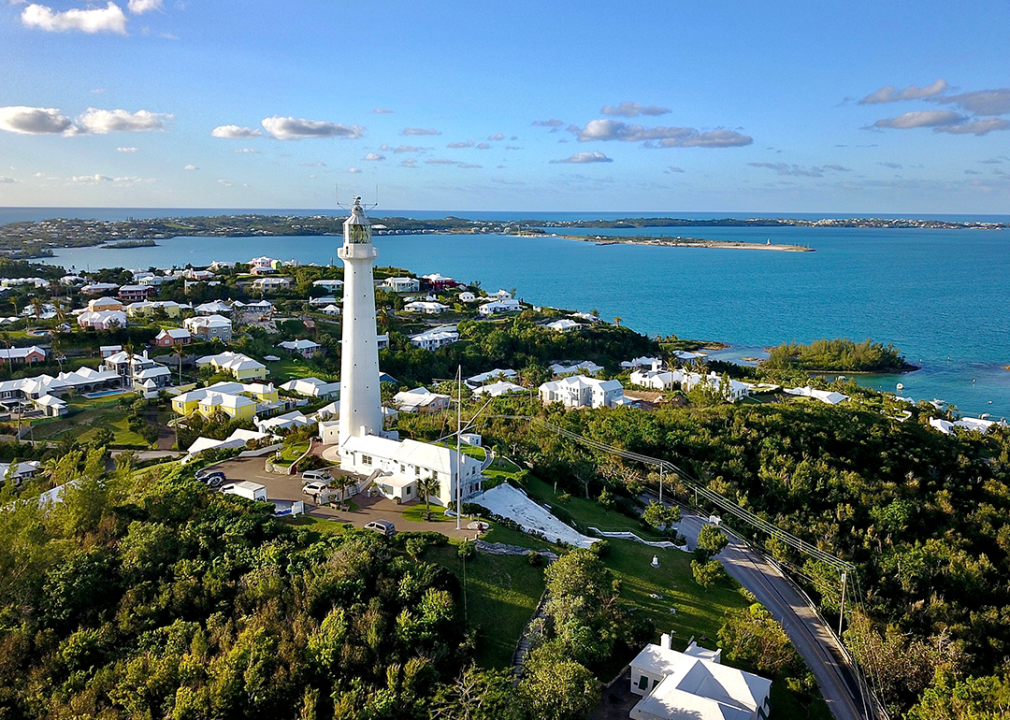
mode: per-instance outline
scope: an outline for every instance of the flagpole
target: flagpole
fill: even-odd
[[[457,421],[457,436],[455,465],[456,485],[456,510],[457,530],[461,530],[461,485],[460,481],[461,445],[461,382],[461,364],[458,368]]]

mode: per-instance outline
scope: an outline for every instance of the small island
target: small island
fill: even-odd
[[[595,242],[597,245],[604,246],[622,244],[670,247],[705,248],[714,249],[738,249],[795,252],[813,252],[813,249],[805,246],[788,244],[756,243],[752,242],[708,239],[676,236],[590,236],[560,235],[559,237],[581,241]]]
[[[880,374],[897,374],[919,369],[906,361],[899,351],[890,344],[875,343],[868,339],[858,343],[848,339],[819,339],[807,345],[791,342],[768,349],[769,356],[762,364],[763,368],[778,370],[799,370],[807,372],[838,372]]]
[[[100,246],[101,249],[112,249],[116,250],[147,247],[154,247],[159,246],[153,239],[146,239],[142,240],[130,240],[117,242],[106,244]]]

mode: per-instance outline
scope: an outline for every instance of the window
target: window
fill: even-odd
[[[362,464],[367,465],[372,465],[373,461],[371,456],[366,455],[362,455]]]
[[[643,691],[648,689],[649,678],[644,674],[640,676],[638,684],[638,688]]]
[[[418,466],[416,466],[415,469],[415,474],[416,476],[420,476],[421,472],[421,468]]]

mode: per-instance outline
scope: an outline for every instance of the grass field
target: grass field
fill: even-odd
[[[127,414],[118,404],[117,399],[99,398],[92,399],[77,397],[68,402],[68,415],[57,420],[38,424],[33,431],[34,439],[58,442],[68,436],[85,443],[91,441],[97,433],[99,428],[108,427],[114,434],[114,445],[145,449],[150,447],[139,434],[130,431],[127,425]]]
[[[483,667],[510,667],[516,643],[533,614],[544,588],[543,568],[532,567],[524,556],[499,556],[479,555],[464,564],[458,556],[456,544],[430,549],[425,554],[425,560],[444,566],[456,575],[464,588],[464,612],[470,625],[480,628],[476,658],[477,664]]]
[[[569,512],[582,529],[593,527],[603,531],[630,531],[647,540],[659,540],[663,539],[659,533],[642,527],[638,521],[619,512],[615,509],[609,509],[602,506],[594,499],[587,500],[584,496],[573,495],[563,504],[559,498],[566,491],[560,490],[556,493],[553,486],[535,477],[531,476],[523,487],[529,495],[540,503],[562,508]]]

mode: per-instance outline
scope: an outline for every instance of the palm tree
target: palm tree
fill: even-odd
[[[60,373],[64,372],[62,364],[64,358],[62,354],[62,342],[58,336],[55,333],[52,337],[50,345],[50,349],[59,365]]]
[[[31,299],[31,304],[35,318],[36,320],[40,320],[44,309],[44,302],[41,297],[36,296]]]
[[[441,483],[434,474],[426,478],[419,478],[417,482],[418,492],[424,497],[426,510],[425,515],[426,520],[430,520],[430,496],[439,494]],[[457,507],[457,512],[460,510]]]
[[[614,323],[616,327],[620,327],[620,326],[622,319],[620,316],[615,316],[614,319]]]
[[[173,346],[173,352],[177,358],[177,362],[179,385],[182,385],[182,363],[185,352],[185,347],[181,344],[177,344]]]

